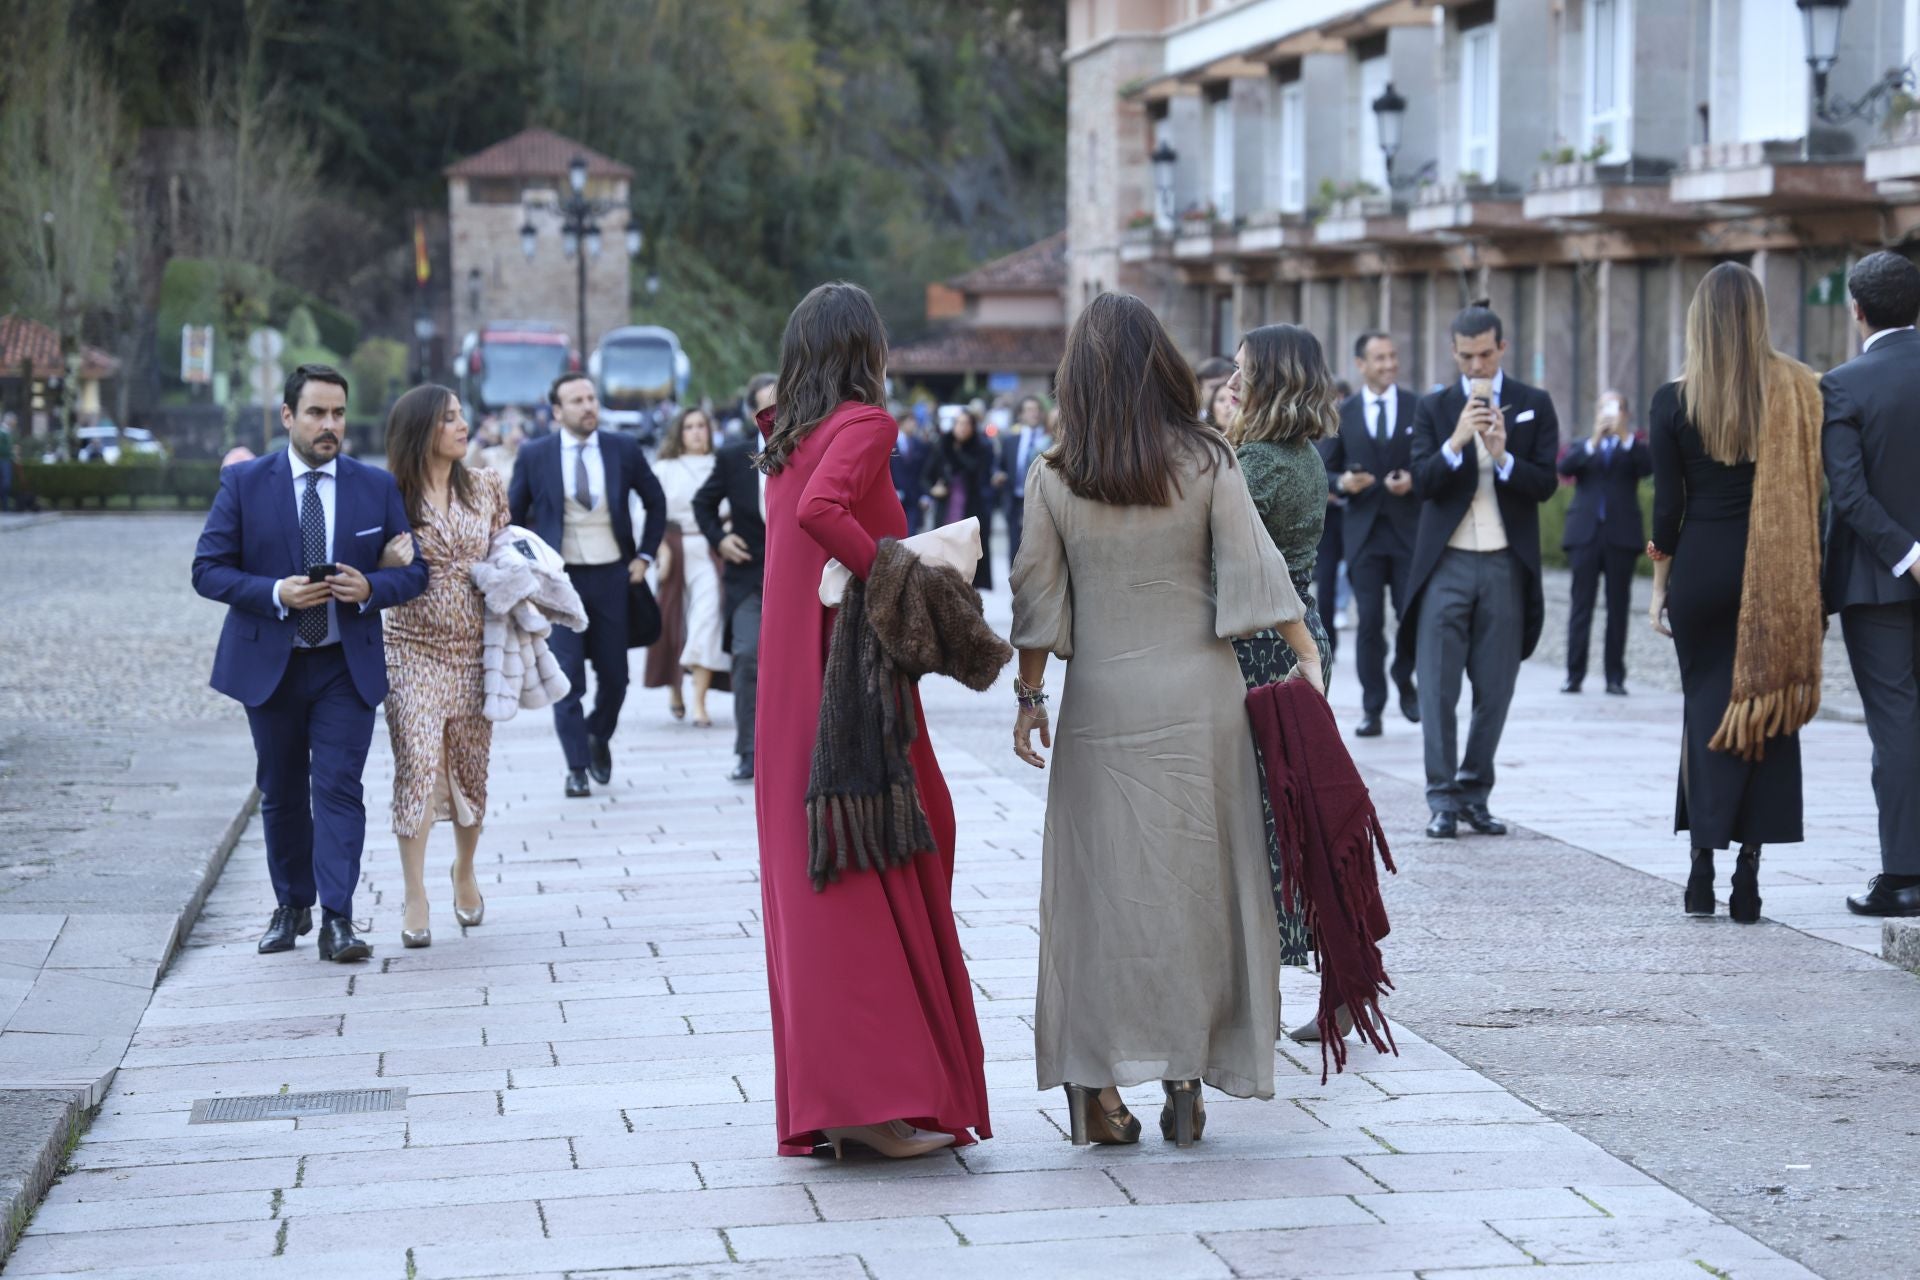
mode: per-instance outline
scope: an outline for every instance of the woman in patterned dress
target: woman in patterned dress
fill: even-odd
[[[486,802],[492,724],[482,715],[483,602],[470,574],[471,565],[488,557],[493,536],[510,523],[505,483],[498,473],[465,468],[468,428],[458,397],[445,386],[425,385],[407,392],[393,407],[388,422],[387,457],[429,569],[428,589],[414,600],[389,610],[384,620],[390,688],[385,711],[395,762],[392,823],[399,842],[405,890],[402,945],[416,947],[430,945],[429,904],[424,874],[428,836],[434,821],[452,818],[456,852],[451,874],[456,919],[463,925],[481,924],[485,908],[473,868]]]
[[[1228,430],[1261,520],[1285,560],[1296,592],[1306,607],[1305,622],[1318,650],[1323,686],[1332,675],[1333,650],[1314,599],[1316,556],[1327,513],[1328,473],[1314,442],[1333,433],[1338,424],[1334,384],[1317,338],[1303,327],[1276,323],[1247,332],[1236,355],[1235,370],[1224,387],[1233,405]],[[1248,689],[1284,680],[1294,671],[1298,658],[1277,632],[1265,631],[1233,643]],[[1283,909],[1279,875],[1281,863],[1273,814],[1265,792],[1263,772],[1262,800],[1284,964],[1305,965],[1310,952],[1310,939],[1303,915]]]
[[[685,705],[680,686],[682,673],[691,673],[694,726],[712,727],[706,700],[717,674],[729,672],[731,660],[725,648],[720,575],[710,548],[693,516],[692,499],[714,470],[714,425],[706,411],[695,406],[682,412],[664,440],[654,468],[665,494],[668,526],[678,534],[663,543],[655,568],[660,580],[676,579],[681,590],[661,593],[662,608],[677,607],[680,615],[663,628],[662,640],[654,647],[665,651],[661,659],[649,651],[649,672],[662,674],[677,719]]]

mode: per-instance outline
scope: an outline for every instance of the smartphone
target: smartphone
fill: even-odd
[[[309,583],[320,583],[328,577],[337,573],[337,566],[331,563],[324,563],[308,566],[307,572]]]

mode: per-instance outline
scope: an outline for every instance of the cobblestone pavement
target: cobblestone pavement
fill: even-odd
[[[441,891],[430,950],[399,949],[398,873],[390,840],[372,838],[362,910],[373,915],[376,960],[351,971],[317,963],[310,940],[288,956],[257,957],[251,944],[271,904],[256,827],[248,832],[184,952],[157,991],[107,1103],[14,1255],[10,1275],[308,1275],[316,1266],[398,1277],[632,1275],[793,1278],[1334,1276],[1440,1280],[1501,1275],[1769,1280],[1812,1274],[1536,1110],[1401,1025],[1399,1058],[1357,1052],[1350,1073],[1320,1084],[1317,1053],[1280,1047],[1280,1099],[1266,1105],[1214,1097],[1207,1140],[1177,1153],[1151,1133],[1155,1090],[1129,1092],[1151,1131],[1140,1147],[1075,1149],[1064,1139],[1062,1099],[1033,1091],[1031,1040],[1041,804],[1005,759],[1005,701],[930,685],[930,719],[962,820],[956,902],[986,1044],[996,1138],[910,1164],[773,1156],[771,1077],[750,793],[723,781],[729,738],[666,721],[655,694],[630,702],[614,785],[590,801],[565,801],[546,718],[532,714],[498,734],[484,868],[490,915],[481,928],[457,930]],[[404,1086],[405,1108],[391,1113],[191,1126],[196,1097]],[[367,792],[387,794],[387,754],[378,748]],[[1289,975],[1290,1012],[1300,1015],[1311,979]],[[1002,742],[994,758],[968,748],[991,735]]]

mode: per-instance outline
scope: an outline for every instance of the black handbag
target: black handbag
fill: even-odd
[[[627,649],[650,647],[661,638],[663,627],[663,616],[650,586],[643,581],[629,584],[627,616]]]

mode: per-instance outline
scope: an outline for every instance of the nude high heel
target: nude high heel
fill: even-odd
[[[853,1143],[864,1146],[885,1157],[898,1159],[918,1157],[951,1146],[954,1140],[952,1135],[943,1133],[927,1134],[919,1132],[905,1122],[896,1120],[884,1124],[824,1129],[822,1134],[832,1146],[836,1161],[842,1158],[844,1144]]]
[[[454,868],[450,867],[450,877],[454,882],[454,913],[457,923],[466,927],[480,926],[483,922],[485,913],[485,901],[483,895],[478,905],[472,908],[463,908],[458,905],[458,883]]]

